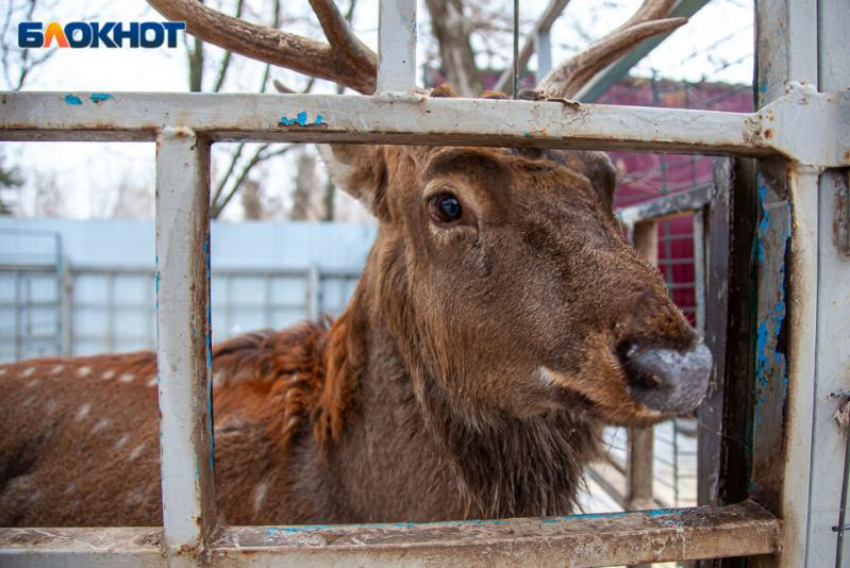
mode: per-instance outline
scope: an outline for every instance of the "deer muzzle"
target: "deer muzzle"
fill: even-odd
[[[660,347],[632,345],[620,353],[620,359],[627,376],[629,393],[638,402],[650,409],[667,414],[683,414],[694,410],[705,396],[712,369],[712,355],[701,339],[688,349],[682,350]]]

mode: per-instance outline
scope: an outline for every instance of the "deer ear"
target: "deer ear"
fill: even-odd
[[[596,191],[604,207],[609,211],[613,211],[614,198],[617,178],[617,171],[610,158],[606,153],[598,151],[589,151],[576,150],[563,152],[567,166],[587,177],[593,187]]]
[[[320,155],[325,163],[332,183],[359,201],[374,215],[379,218],[386,218],[388,212],[385,198],[387,185],[387,164],[383,147],[379,146],[340,144],[325,145],[321,144],[317,146]]]

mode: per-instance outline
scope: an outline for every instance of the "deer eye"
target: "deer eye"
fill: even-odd
[[[433,196],[430,200],[430,205],[431,217],[436,221],[442,223],[452,223],[461,219],[463,215],[463,209],[458,199],[454,196],[448,193],[444,193]]]

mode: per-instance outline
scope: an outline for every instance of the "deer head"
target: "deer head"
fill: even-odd
[[[378,219],[380,230],[355,299],[359,306],[369,306],[368,326],[385,328],[394,341],[419,395],[435,387],[465,416],[484,419],[496,411],[523,418],[567,407],[581,407],[614,424],[642,424],[694,409],[705,393],[712,357],[669,298],[662,276],[626,243],[612,212],[616,173],[606,155],[598,152],[424,147],[335,145],[325,154],[334,183],[361,201]],[[376,57],[353,36],[331,0],[310,0],[329,41],[329,45],[243,22],[189,0],[147,0],[166,17],[187,21],[188,31],[205,40],[256,59],[327,79],[368,94],[375,89]],[[662,19],[674,0],[648,0],[626,24],[553,70],[537,87],[543,97],[566,98],[643,38],[681,26],[685,19]]]

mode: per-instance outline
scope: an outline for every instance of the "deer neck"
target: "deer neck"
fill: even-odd
[[[566,514],[573,510],[584,464],[594,457],[598,444],[599,427],[596,421],[578,412],[559,411],[520,419],[495,410],[472,417],[457,404],[428,370],[432,368],[417,336],[416,316],[404,288],[388,289],[389,283],[405,283],[404,266],[396,259],[372,255],[348,315],[355,320],[367,321],[368,339],[359,384],[359,411],[353,425],[354,450],[344,459],[356,461],[369,460],[356,469],[361,476],[364,471],[383,472],[383,479],[376,483],[384,493],[394,493],[393,502],[412,509],[391,511],[381,519],[433,520],[443,518],[488,518]],[[389,487],[387,477],[402,480],[397,487]],[[393,448],[392,453],[384,453],[383,448]],[[413,500],[410,491],[419,494]]]

